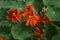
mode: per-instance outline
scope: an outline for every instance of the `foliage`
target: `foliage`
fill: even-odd
[[[38,40],[39,39],[40,40],[41,39],[41,40],[59,40],[60,39],[60,18],[59,17],[60,17],[60,5],[59,4],[60,4],[60,0],[0,0],[0,37],[2,37],[2,39],[0,38],[1,40],[3,39],[3,40],[27,40],[28,39],[28,40],[30,39],[33,40],[35,39]],[[40,16],[41,19],[40,20],[36,25],[32,27],[30,24],[28,26],[25,25],[26,23],[25,17],[22,16],[22,11],[25,9],[26,12],[25,6],[26,7],[26,5],[30,5],[30,4],[32,5],[32,8],[34,10],[34,12],[37,16]],[[8,13],[7,13],[9,9],[18,9],[19,12],[20,12],[20,14],[22,17],[21,17],[22,19],[21,20],[18,20],[17,18],[18,22],[17,23],[13,23],[13,22],[7,20],[6,17]],[[35,30],[34,30],[37,27],[40,29],[41,32],[39,32],[39,30],[36,30],[36,34],[38,34],[39,36],[35,35],[34,32]],[[29,9],[28,12],[32,11]],[[32,21],[33,22],[36,23],[36,21]],[[42,34],[42,36],[40,34]],[[31,23],[31,24],[33,24]],[[40,36],[40,38],[39,37]],[[45,8],[44,8],[45,7]],[[30,11],[29,10],[30,10]],[[11,20],[11,19],[10,19]],[[42,38],[41,38],[42,37]],[[32,39],[31,39],[32,38]]]

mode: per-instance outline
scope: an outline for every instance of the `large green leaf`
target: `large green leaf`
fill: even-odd
[[[11,27],[12,25],[13,24],[9,21],[5,20],[6,21],[2,21],[2,26],[5,27]]]
[[[56,27],[57,32],[60,33],[60,27],[52,23],[51,24],[55,27]]]
[[[1,8],[0,11],[0,20],[5,20],[6,19],[7,9],[5,9]]]
[[[11,27],[4,27],[0,26],[0,33],[10,34],[11,33],[11,29],[10,31]]]
[[[44,36],[44,40],[51,40],[53,36],[57,34],[57,30],[56,27],[50,24],[46,25],[45,26],[45,27],[43,31]]]
[[[46,14],[51,21],[60,21],[60,17],[59,19],[60,15],[60,9],[49,7],[47,7]]]
[[[38,13],[42,8],[41,9],[42,5],[41,7],[42,1],[43,0],[34,0],[32,4],[33,4],[33,7],[37,15]]]
[[[60,34],[58,34],[54,36],[53,35],[52,40],[60,40]]]
[[[32,35],[32,29],[30,27],[26,27],[25,24],[26,23],[21,23],[23,22],[17,24],[13,25],[12,24],[11,32],[14,38],[15,39],[24,40]]]
[[[43,0],[43,4],[45,5],[49,5],[50,0]]]
[[[10,40],[11,39],[11,35],[9,34],[2,33],[2,35],[0,32],[0,37],[4,38],[2,39],[5,40]]]
[[[53,6],[57,8],[60,8],[60,0],[43,0],[43,4],[47,6]]]
[[[7,10],[8,9],[5,9],[1,8],[0,11],[0,22],[3,24],[0,26],[6,27],[4,26],[8,27],[11,26],[12,23],[6,20]]]
[[[22,10],[25,5],[25,2],[21,1],[16,2],[18,1],[4,1],[0,3],[0,7],[5,9],[10,8],[16,8],[20,10]]]
[[[57,8],[60,8],[60,0],[51,0],[50,5],[52,5]]]
[[[5,40],[10,40],[11,38],[11,32],[10,27],[6,28],[8,27],[4,27],[0,26],[0,37],[4,38],[2,39]]]

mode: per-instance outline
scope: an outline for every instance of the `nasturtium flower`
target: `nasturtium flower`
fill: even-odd
[[[26,27],[27,26],[30,24],[32,27],[36,25],[40,20],[40,16],[37,16],[34,12],[33,7],[32,9],[32,5],[27,5],[23,11],[22,10],[22,15],[25,19],[26,23]]]
[[[16,23],[21,19],[21,15],[20,15],[18,10],[16,9],[10,9],[6,12],[8,13],[6,17],[6,19],[12,21],[14,23]]]
[[[40,33],[42,31],[37,27],[33,30]]]
[[[42,36],[41,31],[37,26],[34,31],[34,35],[41,39],[42,39],[42,38],[43,34]]]
[[[0,36],[0,40],[3,40],[2,36],[1,38]]]

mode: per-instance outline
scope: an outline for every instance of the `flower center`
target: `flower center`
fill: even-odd
[[[31,17],[33,16],[29,16],[29,19],[33,18]]]
[[[14,13],[11,14],[14,16],[16,16],[16,14]]]

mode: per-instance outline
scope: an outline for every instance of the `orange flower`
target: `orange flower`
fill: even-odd
[[[32,8],[32,5],[27,5],[29,6],[26,6],[23,12],[22,13],[22,14],[26,21],[26,24],[28,27],[29,23],[32,27],[36,25],[40,20],[40,16],[37,16],[34,12]]]
[[[7,20],[11,20],[14,24],[15,23],[21,19],[21,15],[19,15],[19,13],[17,9],[12,9],[8,10],[7,14],[8,13],[6,17]]]
[[[40,34],[41,31],[37,26],[34,31],[39,32]]]
[[[41,33],[34,31],[34,35],[41,39],[42,39],[42,35],[43,36]]]
[[[0,36],[0,40],[3,40],[2,36],[1,38]]]
[[[34,35],[41,39],[43,35],[42,36],[41,31],[37,26],[34,31]]]

